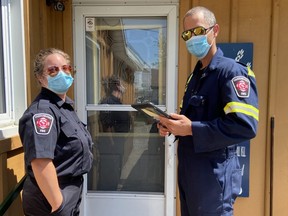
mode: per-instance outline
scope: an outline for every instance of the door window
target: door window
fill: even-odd
[[[88,192],[102,191],[123,191],[164,193],[164,154],[165,150],[164,143],[164,138],[159,136],[156,122],[149,117],[132,109],[130,104],[150,101],[164,109],[166,104],[166,55],[167,33],[167,21],[166,17],[92,17],[86,17],[86,29],[85,33],[86,55],[86,97],[88,109],[87,116],[88,129],[92,135],[95,144],[93,150],[95,159],[87,180]]]

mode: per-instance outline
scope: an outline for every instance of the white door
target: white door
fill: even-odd
[[[173,135],[163,138],[158,135],[155,120],[133,109],[130,104],[151,101],[160,108],[168,112],[176,112],[177,54],[177,6],[173,5],[165,6],[131,6],[93,5],[73,4],[74,24],[74,62],[76,70],[75,81],[75,95],[76,109],[81,119],[86,123],[94,142],[94,161],[92,169],[85,179],[83,198],[81,209],[81,214],[87,216],[93,215],[98,216],[172,216],[176,215],[175,205],[176,189],[176,148]]]

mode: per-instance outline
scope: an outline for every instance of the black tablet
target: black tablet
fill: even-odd
[[[131,106],[137,110],[142,112],[151,117],[158,120],[159,118],[159,116],[161,116],[172,119],[172,117],[170,115],[163,111],[152,103],[153,102],[146,102],[148,103],[143,103],[131,104]]]

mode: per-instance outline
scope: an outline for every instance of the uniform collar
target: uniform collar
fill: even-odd
[[[41,94],[42,94],[50,98],[51,102],[52,101],[60,107],[63,106],[64,103],[66,103],[72,106],[74,103],[74,101],[70,98],[67,96],[65,97],[65,101],[62,100],[57,94],[46,88],[42,87],[41,90]]]
[[[210,63],[207,67],[208,69],[209,67],[209,71],[211,71],[215,69],[220,62],[222,58],[224,55],[221,49],[218,46],[217,50]]]
[[[116,97],[115,95],[111,94],[111,99],[115,101],[116,103],[120,103],[121,102],[120,98]]]

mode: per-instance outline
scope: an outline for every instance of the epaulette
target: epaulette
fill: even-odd
[[[254,73],[250,67],[251,66],[247,66],[247,65],[243,63],[238,61],[237,63],[238,63],[245,67],[246,68],[247,68],[248,77],[249,76],[254,77],[255,79],[255,74]]]
[[[49,100],[45,99],[40,99],[38,105],[38,109],[42,110],[45,109],[43,110],[48,109],[49,109],[49,104],[50,104]]]
[[[247,65],[239,61],[236,61],[237,63],[243,65],[241,66],[247,67]]]

